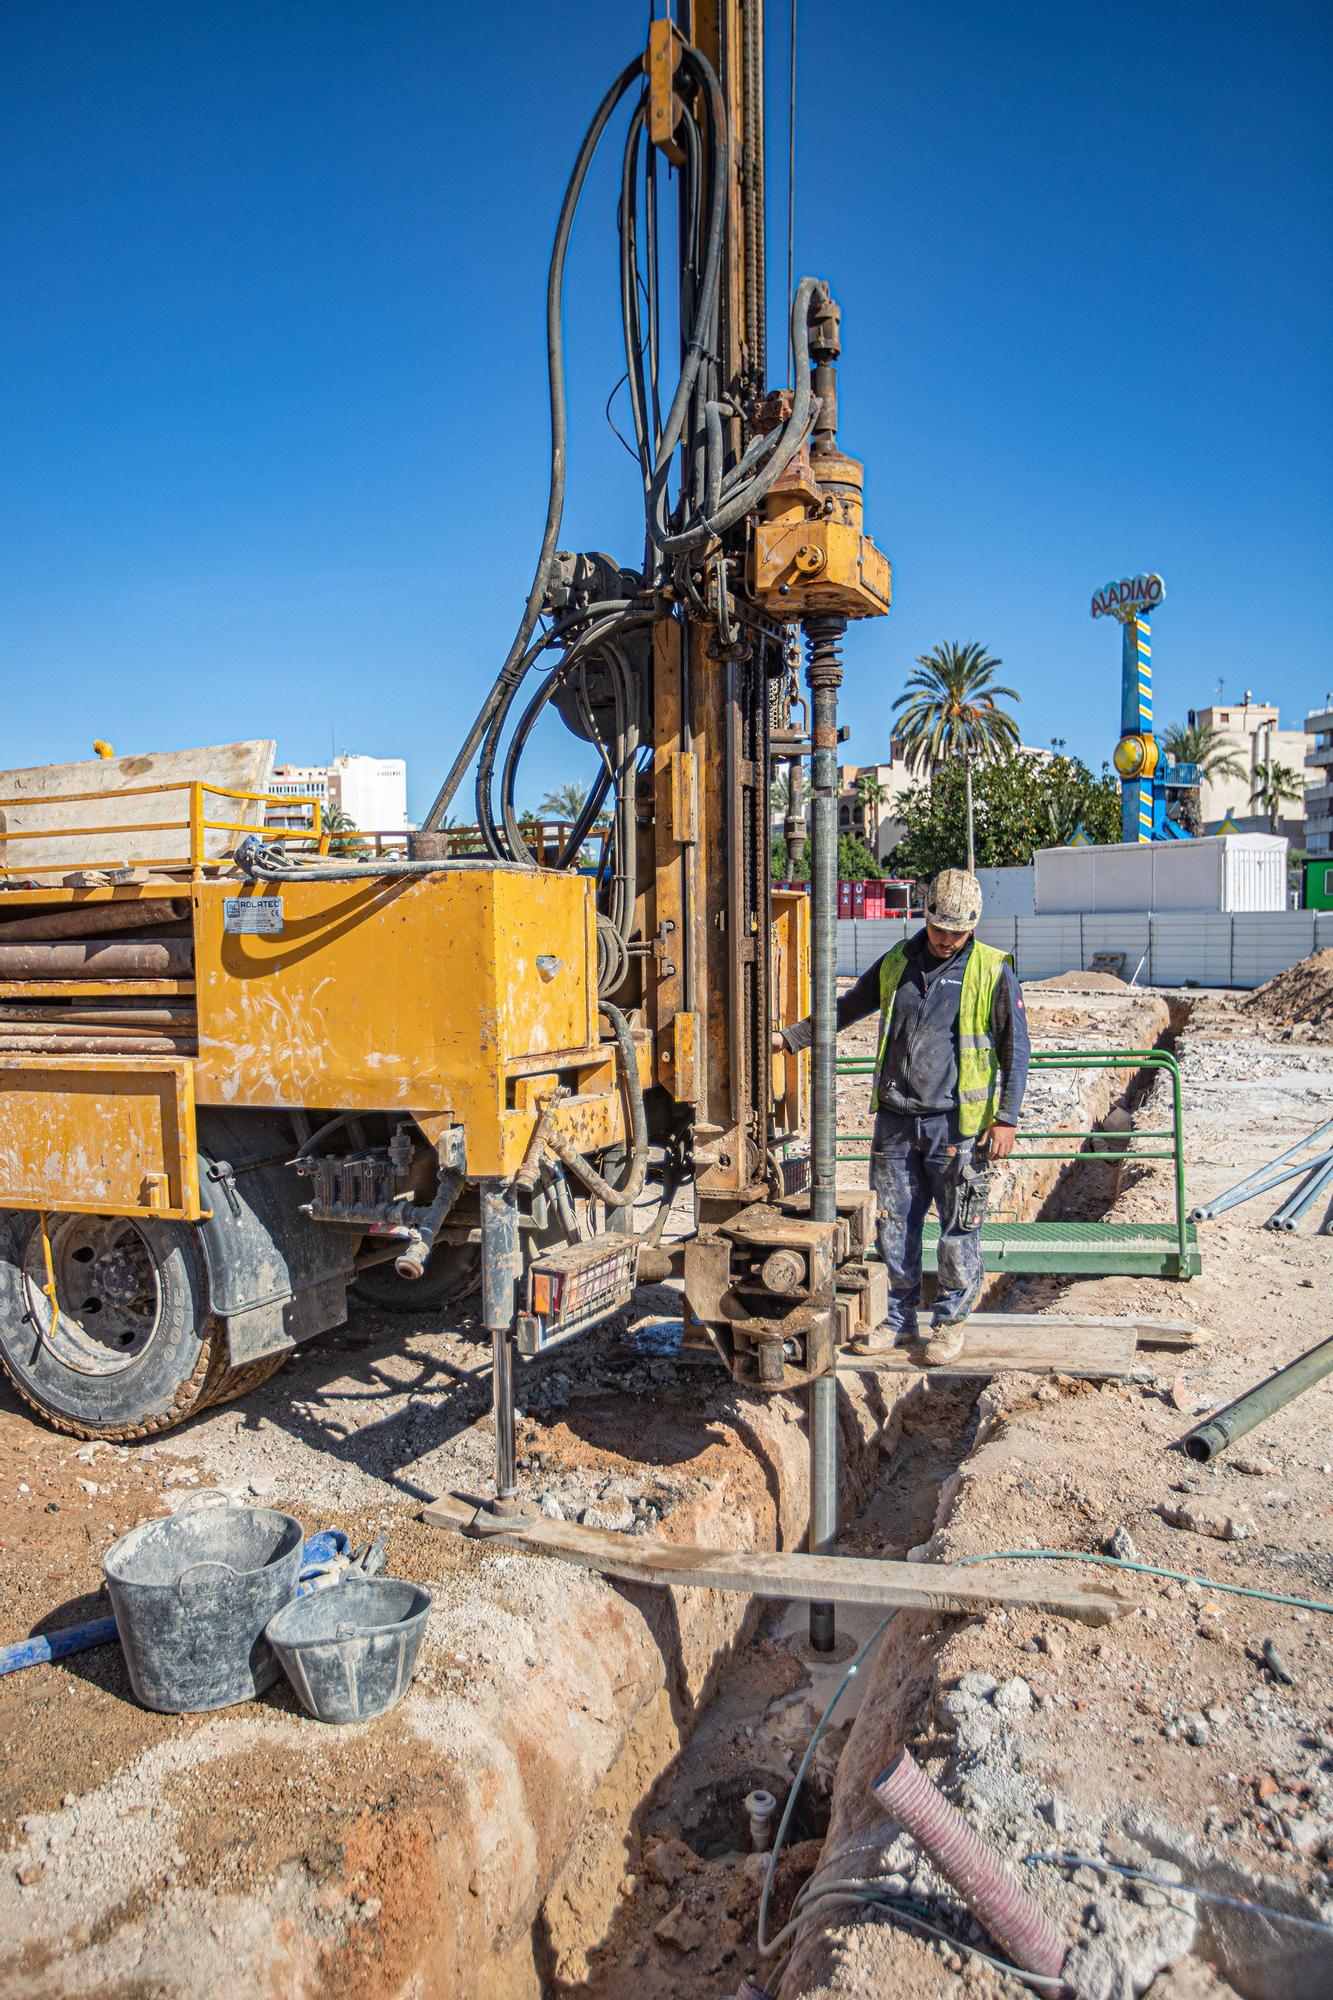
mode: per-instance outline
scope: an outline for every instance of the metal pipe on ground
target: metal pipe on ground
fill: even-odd
[[[1261,1192],[1260,1183],[1265,1183],[1274,1169],[1283,1167],[1316,1142],[1333,1132],[1333,1119],[1330,1119],[1264,1165],[1258,1168],[1208,1203],[1190,1210],[1189,1219],[1196,1221],[1209,1219],[1249,1197],[1246,1191]],[[1292,1175],[1315,1163],[1313,1156],[1291,1170]]]
[[[1308,1173],[1312,1167],[1318,1166],[1333,1157],[1333,1153],[1320,1153],[1294,1164],[1286,1166],[1228,1196],[1221,1197],[1205,1208],[1191,1211],[1191,1220],[1210,1220],[1236,1206],[1256,1198]]]
[[[1316,1165],[1301,1186],[1290,1195],[1266,1222],[1265,1227],[1281,1231],[1292,1231],[1313,1203],[1325,1193],[1333,1182],[1333,1155]]]
[[[836,1222],[837,842],[837,698],[841,682],[840,643],[845,621],[823,614],[806,620],[807,678],[811,694],[812,738],[811,789],[811,955],[812,959],[811,1220],[821,1223]],[[810,1503],[809,1549],[814,1554],[832,1554],[837,1534],[837,1380],[832,1371],[811,1383],[809,1393]],[[809,1618],[810,1642],[817,1651],[831,1652],[837,1639],[833,1604],[812,1603]]]
[[[193,941],[189,938],[133,942],[102,940],[13,944],[0,943],[0,980],[185,976],[193,971]]]
[[[1182,1444],[1187,1455],[1197,1462],[1206,1463],[1333,1371],[1333,1336],[1307,1351],[1208,1418],[1185,1436]]]
[[[900,1749],[871,1785],[874,1796],[895,1821],[909,1833],[936,1868],[956,1890],[972,1914],[1022,1969],[1046,1978],[1059,1978],[1068,1950],[1067,1940],[1025,1889],[996,1849],[982,1839],[918,1766],[907,1748]]]

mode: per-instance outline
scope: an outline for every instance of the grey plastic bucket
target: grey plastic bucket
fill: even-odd
[[[169,1713],[199,1712],[227,1707],[253,1698],[276,1682],[281,1671],[263,1635],[265,1626],[296,1588],[303,1552],[303,1529],[293,1517],[271,1509],[223,1502],[140,1524],[115,1542],[103,1560],[108,1588],[133,1692],[144,1706]]]
[[[406,1692],[415,1670],[432,1601],[426,1590],[405,1580],[350,1576],[285,1605],[270,1622],[266,1635],[303,1707],[315,1718],[332,1723],[363,1722],[392,1708]]]

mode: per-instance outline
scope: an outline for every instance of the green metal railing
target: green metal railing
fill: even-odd
[[[1175,1057],[1163,1049],[1056,1050],[1033,1052],[1032,1069],[1057,1071],[1086,1069],[1159,1070],[1169,1077],[1172,1098],[1171,1125],[1128,1132],[1111,1147],[1091,1152],[1088,1142],[1108,1137],[1102,1131],[1019,1127],[1010,1163],[1057,1161],[1065,1164],[1171,1162],[1176,1213],[1170,1225],[991,1222],[984,1227],[982,1241],[989,1260],[1013,1270],[1192,1277],[1200,1268],[1195,1229],[1188,1221],[1185,1198],[1181,1077]],[[839,1160],[868,1159],[872,1136],[867,1132],[838,1135]],[[873,1077],[876,1065],[873,1057],[839,1059],[838,1075]],[[1033,1145],[1033,1141],[1060,1141],[1059,1146]]]

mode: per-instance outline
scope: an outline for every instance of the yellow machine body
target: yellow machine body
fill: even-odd
[[[193,1063],[181,1058],[0,1056],[0,1206],[12,1209],[198,1220],[200,1213]]]
[[[201,1211],[194,1134],[195,1107],[376,1111],[411,1115],[433,1142],[449,1126],[463,1127],[468,1176],[509,1177],[521,1164],[542,1105],[556,1089],[565,1091],[552,1122],[579,1149],[607,1148],[623,1137],[624,1118],[613,1049],[599,1038],[595,1009],[596,944],[592,884],[579,874],[470,867],[417,878],[253,885],[220,875],[188,884],[156,876],[124,889],[10,891],[5,906],[18,917],[116,900],[130,926],[137,898],[189,896],[194,978],[6,981],[5,998],[166,1002],[193,1021],[196,1056],[0,1054],[0,1207],[197,1219]],[[281,903],[280,931],[229,929],[245,905],[260,898]],[[647,1037],[638,1045],[642,1080],[653,1081]]]

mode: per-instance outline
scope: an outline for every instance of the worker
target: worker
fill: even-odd
[[[938,1288],[922,1358],[928,1367],[957,1360],[984,1276],[980,1239],[986,1192],[985,1167],[1010,1155],[1028,1077],[1030,1043],[1023,997],[1010,957],[974,937],[982,910],[981,886],[972,872],[946,868],[928,886],[924,929],[888,950],[837,1002],[837,1028],[841,1030],[877,1012],[881,1015],[873,1101],[875,1116],[869,1179],[878,1199],[877,1243],[890,1280],[886,1325],[854,1343],[861,1351],[875,1352],[918,1338],[923,1227],[932,1199],[939,1217]],[[813,1031],[809,1017],[774,1034],[774,1049],[808,1048]]]

